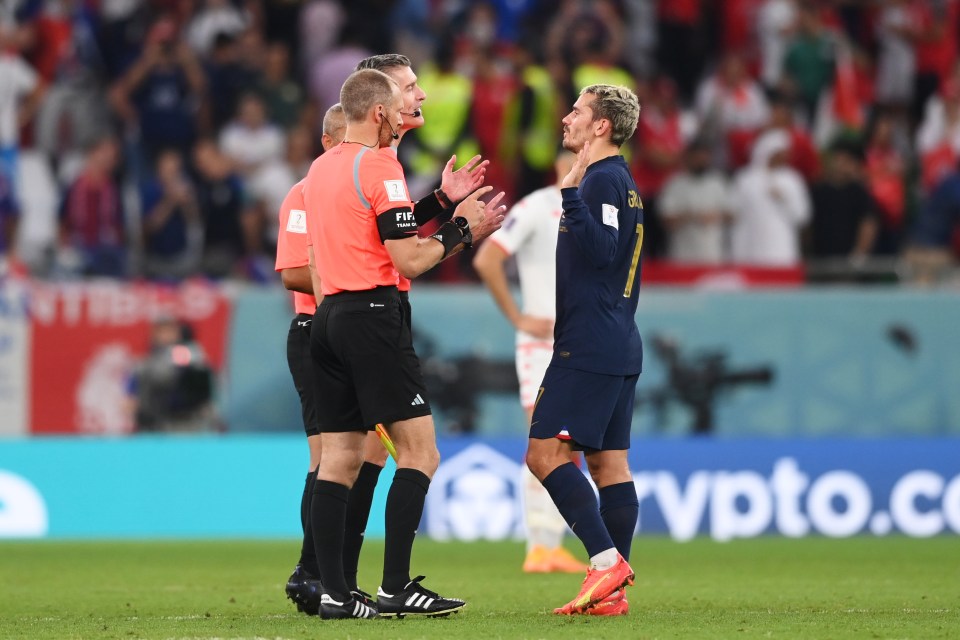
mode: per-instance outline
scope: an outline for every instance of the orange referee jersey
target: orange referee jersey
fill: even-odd
[[[304,195],[309,240],[313,247],[317,271],[322,283],[322,294],[330,295],[345,291],[361,291],[383,286],[399,285],[400,277],[380,236],[377,217],[384,214],[397,217],[395,222],[407,233],[416,234],[417,228],[402,168],[395,154],[387,153],[356,143],[342,143],[315,159],[304,181]]]
[[[411,288],[411,280],[401,275],[399,275],[398,289],[402,292],[409,292]],[[390,152],[396,157],[397,152],[397,148],[394,146],[381,149],[381,152]]]
[[[301,267],[309,265],[308,246],[308,236],[306,222],[306,215],[303,194],[303,180],[292,187],[281,204],[279,215],[279,228],[275,269],[278,273],[284,269]],[[316,298],[312,295],[293,291],[295,313],[313,314],[316,309]]]

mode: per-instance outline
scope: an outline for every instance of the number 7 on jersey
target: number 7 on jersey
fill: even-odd
[[[636,276],[643,240],[644,230],[642,222],[636,225],[636,232],[637,238],[633,253],[623,297],[630,298],[632,291]]]

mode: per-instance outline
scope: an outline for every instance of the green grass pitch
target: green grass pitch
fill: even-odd
[[[295,541],[111,542],[0,542],[0,638],[46,639],[101,638],[132,639],[435,639],[498,639],[793,638],[960,638],[960,540],[953,536],[922,540],[901,538],[803,539],[765,538],[722,544],[703,539],[681,544],[664,538],[640,537],[632,548],[638,583],[627,591],[632,612],[620,618],[558,617],[550,612],[577,594],[581,576],[521,574],[523,547],[517,543],[438,543],[419,539],[414,550],[414,571],[428,575],[427,586],[442,593],[464,597],[470,603],[464,611],[448,618],[358,621],[324,621],[297,614],[281,592],[299,548]],[[383,546],[372,540],[364,547],[360,586],[376,590]]]

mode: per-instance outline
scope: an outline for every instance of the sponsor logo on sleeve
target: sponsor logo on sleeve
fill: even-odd
[[[403,180],[385,180],[384,184],[387,195],[389,201],[396,202],[409,201],[406,191],[405,185]]]
[[[618,208],[609,204],[602,204],[602,220],[603,224],[610,226],[616,229],[619,229],[618,214]]]
[[[286,231],[292,233],[303,234],[307,234],[306,219],[305,211],[296,209],[292,209],[290,212],[286,227]]]

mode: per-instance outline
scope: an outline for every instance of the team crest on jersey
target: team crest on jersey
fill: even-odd
[[[307,234],[306,219],[306,215],[304,210],[291,209],[286,226],[286,231],[292,233],[303,234]]]
[[[384,183],[387,195],[389,201],[394,202],[405,201],[409,201],[403,180],[385,180]]]
[[[619,229],[618,213],[618,208],[609,204],[602,204],[602,220],[603,224],[610,226],[616,229]]]

